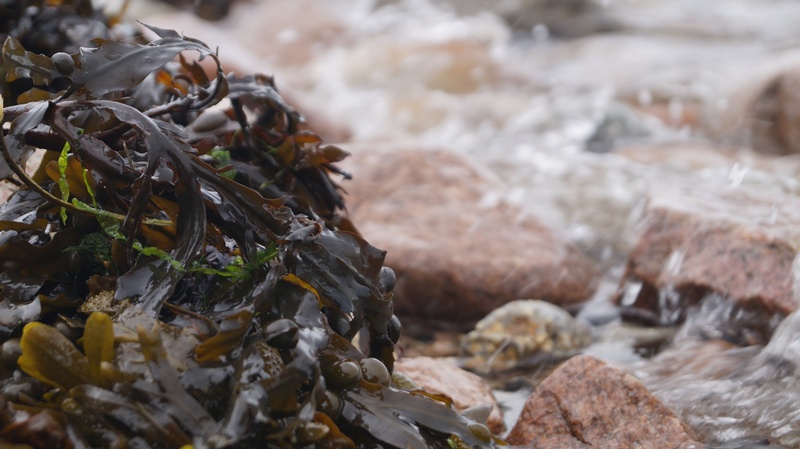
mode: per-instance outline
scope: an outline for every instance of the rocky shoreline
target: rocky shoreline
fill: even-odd
[[[683,346],[676,344],[648,368],[638,364],[615,366],[588,355],[570,358],[595,343],[586,353],[599,352],[609,358],[600,341],[636,345],[636,329],[665,329],[643,348],[669,347],[680,323],[702,311],[697,305],[714,300],[726,304],[729,311],[716,322],[692,326],[693,337],[709,343],[725,342],[706,363],[724,365],[713,357],[724,358],[727,350],[767,344],[781,319],[794,310],[792,276],[794,229],[789,221],[760,220],[763,200],[724,190],[699,197],[676,188],[670,193],[654,188],[656,195],[673,198],[671,202],[655,197],[642,210],[637,227],[639,233],[616,292],[618,316],[636,324],[621,332],[610,326],[594,326],[594,337],[569,337],[588,323],[580,321],[561,322],[548,312],[526,312],[518,298],[538,297],[568,309],[577,310],[572,294],[583,292],[583,302],[591,297],[601,274],[601,265],[590,259],[548,258],[549,254],[569,254],[576,249],[540,223],[542,237],[531,246],[531,226],[521,231],[513,208],[485,207],[480,199],[493,189],[453,153],[407,150],[361,152],[351,148],[359,165],[350,167],[355,176],[349,187],[351,216],[367,237],[388,250],[400,284],[396,291],[396,310],[409,329],[428,330],[407,336],[413,354],[432,354],[441,358],[430,359],[420,356],[399,359],[398,370],[408,366],[411,377],[423,383],[433,371],[458,373],[458,365],[485,376],[496,386],[508,385],[513,374],[499,381],[495,371],[518,374],[533,371],[569,360],[546,377],[524,377],[528,387],[535,388],[507,439],[512,444],[538,448],[583,447],[699,447],[712,435],[699,435],[628,372],[652,372]],[[508,277],[509,268],[497,263],[498,258],[517,262],[513,273],[521,279],[538,279],[543,265],[550,264],[549,272],[558,272],[568,294],[560,297],[558,289],[528,296],[530,286],[504,282],[505,294],[491,291],[493,284],[484,280]],[[458,332],[491,303],[496,312],[508,308],[506,321],[495,325],[479,323],[471,333]],[[487,218],[494,230],[466,240],[461,232],[469,232],[466,222]],[[497,402],[489,392],[478,398],[454,386],[449,395],[472,399],[465,407]],[[792,200],[773,206],[783,218],[790,215]],[[448,368],[422,370],[418,367],[438,363],[443,360]],[[511,236],[508,244],[481,237],[498,235]],[[451,330],[449,339],[429,330],[435,327]],[[495,330],[491,337],[476,336],[489,327]],[[733,212],[756,209],[752,217]],[[780,440],[790,448],[794,441],[791,436]],[[401,217],[391,212],[400,210],[414,211]],[[483,346],[483,355],[477,358],[475,346]],[[481,278],[463,273],[481,272]],[[618,401],[622,397],[632,398],[629,403]],[[676,213],[671,205],[683,205]],[[457,262],[442,262],[441,256]],[[494,299],[488,305],[484,294]],[[452,384],[468,386],[464,380]]]
[[[755,0],[713,1],[699,5],[691,1],[500,1],[490,10],[467,2],[298,0],[294,2],[236,3],[227,18],[212,26],[187,13],[159,13],[144,19],[147,23],[174,28],[221,48],[219,58],[236,72],[273,72],[286,101],[304,112],[307,126],[352,154],[341,165],[354,179],[345,181],[347,216],[369,243],[387,252],[386,265],[395,269],[394,309],[405,330],[397,345],[395,371],[430,393],[452,397],[454,407],[519,448],[800,448],[799,334],[800,160],[799,32],[800,8],[788,0],[774,0],[768,9]],[[520,403],[519,417],[504,418],[499,393]],[[282,27],[260,27],[265,16],[281,18]]]

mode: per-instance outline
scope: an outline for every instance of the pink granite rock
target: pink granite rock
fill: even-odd
[[[505,431],[505,426],[502,412],[493,394],[490,386],[480,377],[464,370],[447,360],[428,357],[400,358],[395,364],[395,371],[402,373],[415,382],[417,386],[431,393],[447,395],[452,398],[455,407],[459,412],[471,407],[489,404],[492,408],[488,420],[487,425],[494,434],[498,435]]]
[[[749,189],[720,188],[716,189],[672,185],[652,189],[638,224],[638,236],[629,256],[627,267],[617,299],[624,308],[622,313],[650,324],[671,324],[684,318],[687,308],[712,293],[730,299],[741,310],[750,316],[748,324],[768,338],[773,317],[786,315],[797,308],[793,265],[796,257],[800,235],[797,231],[800,221],[800,200],[787,194]]]
[[[514,208],[490,199],[500,189],[461,156],[446,151],[395,149],[356,151],[346,168],[353,172],[354,179],[343,186],[350,194],[346,199],[352,220],[369,243],[388,251],[386,263],[396,271],[395,311],[399,316],[447,322],[466,329],[493,310],[509,301],[521,298],[543,299],[569,309],[587,300],[594,291],[597,269],[589,259],[534,217],[520,215]]]
[[[510,444],[539,449],[630,448],[699,449],[703,446],[695,440],[683,422],[670,410],[649,393],[637,379],[623,371],[590,356],[578,356],[568,361],[543,381],[528,399],[517,422],[506,439]]]

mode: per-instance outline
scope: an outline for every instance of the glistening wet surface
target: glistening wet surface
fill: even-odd
[[[569,30],[535,19],[536,1],[514,9],[505,2],[435,2],[427,0],[361,1],[303,0],[291,6],[271,2],[234,9],[232,16],[202,37],[212,46],[239,42],[227,56],[236,61],[238,50],[260,57],[243,63],[274,73],[279,85],[308,111],[332,121],[331,127],[362,148],[389,142],[421,147],[445,147],[469,156],[503,187],[483,193],[483,203],[508,202],[516,206],[520,217],[532,214],[552,225],[598,261],[607,271],[596,296],[579,315],[593,323],[598,337],[618,319],[619,310],[611,303],[645,203],[694,212],[780,235],[797,244],[798,161],[795,155],[777,159],[749,151],[753,136],[742,132],[741,112],[773,73],[800,63],[800,5],[793,1],[719,0],[702,2],[658,0],[598,1],[588,8],[582,27]],[[728,331],[738,325],[726,302],[710,298],[669,344],[635,347],[630,337],[599,341],[587,351],[631,370],[663,401],[678,412],[713,448],[800,446],[796,364],[800,362],[795,314],[785,320],[769,343],[751,344]],[[287,18],[284,29],[259,30],[251,16],[281,11]],[[529,389],[499,396],[507,403],[523,400]],[[670,259],[674,270],[681,270],[680,253]]]

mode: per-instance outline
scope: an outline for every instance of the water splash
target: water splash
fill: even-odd
[[[738,347],[724,340],[730,339],[729,330],[740,328],[744,317],[723,297],[710,297],[679,331],[672,347],[650,361],[639,363],[634,372],[656,396],[672,408],[697,432],[709,442],[715,444],[737,440],[769,438],[771,442],[789,447],[800,446],[800,377],[800,312],[793,313],[781,322],[776,318],[770,324],[775,330],[771,341],[765,346]]]

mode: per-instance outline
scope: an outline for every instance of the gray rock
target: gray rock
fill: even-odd
[[[537,26],[542,26],[548,29],[548,33],[560,37],[572,38],[599,32],[605,32],[617,30],[619,26],[618,22],[601,6],[593,0],[494,0],[490,1],[480,0],[451,0],[447,2],[459,14],[474,14],[482,12],[492,12],[503,18],[512,28],[529,30]],[[392,3],[385,0],[381,3]]]
[[[585,150],[596,153],[605,153],[613,151],[617,146],[643,140],[653,134],[650,126],[645,121],[644,117],[631,108],[621,103],[612,103],[586,143]]]

